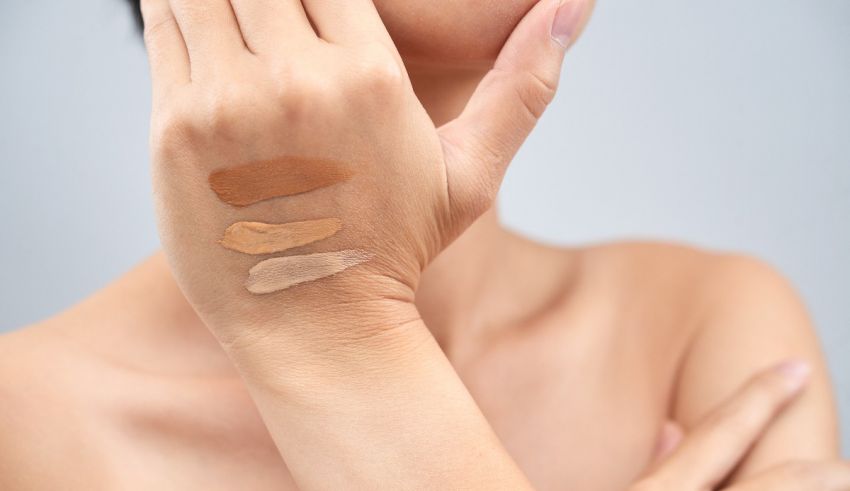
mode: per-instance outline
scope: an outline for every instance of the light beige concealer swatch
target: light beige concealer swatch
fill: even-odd
[[[284,290],[297,285],[329,277],[370,260],[374,256],[366,251],[356,250],[345,250],[344,251],[310,254],[310,255],[282,257],[265,260],[259,263],[250,270],[248,279],[245,285],[249,292],[259,295],[268,294]]]
[[[342,229],[342,220],[335,218],[315,220],[282,224],[271,224],[255,222],[239,222],[232,225],[226,230],[220,244],[228,249],[242,253],[254,255],[273,254],[309,244],[331,237]]]

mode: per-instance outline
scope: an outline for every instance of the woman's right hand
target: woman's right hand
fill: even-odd
[[[505,169],[555,93],[566,48],[590,12],[588,0],[539,1],[513,32],[495,65],[458,118],[437,128],[417,97],[402,60],[372,0],[142,0],[153,82],[152,149],[155,199],[163,248],[184,294],[209,327],[230,347],[256,339],[291,347],[294,338],[305,339],[306,348],[325,353],[373,341],[369,351],[387,346],[390,330],[409,332],[418,316],[413,304],[421,270],[493,203]],[[263,234],[255,226],[277,228],[293,236],[301,234],[285,227],[312,223],[311,232],[276,249],[250,250],[223,247],[223,239],[232,226],[255,230],[252,241]],[[251,272],[263,260],[272,284],[258,285]],[[336,222],[336,231],[327,232],[327,221]]]
[[[805,363],[789,362],[755,375],[743,388],[691,430],[686,437],[677,436],[677,427],[668,425],[662,440],[656,463],[645,477],[629,489],[629,491],[703,491],[719,489],[726,491],[813,491],[850,491],[850,464],[840,461],[809,462],[797,461],[783,463],[751,477],[729,484],[729,478],[764,432],[781,413],[785,407],[801,393],[807,382],[809,370]]]

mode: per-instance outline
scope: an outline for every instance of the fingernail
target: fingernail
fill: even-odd
[[[806,383],[811,372],[811,368],[809,364],[803,361],[794,360],[783,363],[776,368],[777,372],[781,374],[785,378],[789,390],[794,391],[800,390]]]
[[[555,15],[551,32],[551,36],[555,42],[565,48],[569,47],[578,33],[587,1],[585,0],[554,0],[559,6]]]

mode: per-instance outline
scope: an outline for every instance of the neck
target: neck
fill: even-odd
[[[437,127],[457,117],[461,112],[486,73],[489,67],[450,66],[438,65],[423,61],[412,62],[408,61],[406,66],[416,95]]]
[[[492,210],[481,217],[460,237],[437,257],[423,273],[416,295],[416,305],[426,324],[444,349],[462,342],[461,337],[474,336],[493,323],[488,315],[492,313],[499,315],[501,310],[495,305],[487,305],[488,299],[496,298],[491,294],[494,288],[499,288],[499,283],[494,276],[498,270],[495,266],[510,256],[510,249],[514,245],[513,236],[500,226],[496,211]]]

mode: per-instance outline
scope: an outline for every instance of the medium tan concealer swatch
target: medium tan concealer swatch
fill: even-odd
[[[209,185],[222,201],[235,206],[243,207],[273,198],[296,195],[336,184],[350,179],[354,174],[350,167],[342,163],[330,160],[289,157],[258,162],[213,172],[209,177]]]
[[[250,270],[249,277],[245,285],[249,292],[259,295],[272,293],[285,290],[296,285],[329,277],[370,260],[374,254],[360,250],[346,250],[335,252],[321,253],[299,256],[292,256],[269,259],[258,264]]]
[[[255,222],[239,222],[232,225],[226,230],[223,238],[219,241],[221,245],[228,249],[242,253],[254,255],[273,254],[309,244],[325,239],[334,235],[342,229],[342,220],[335,218],[323,219],[282,224],[271,224]]]

